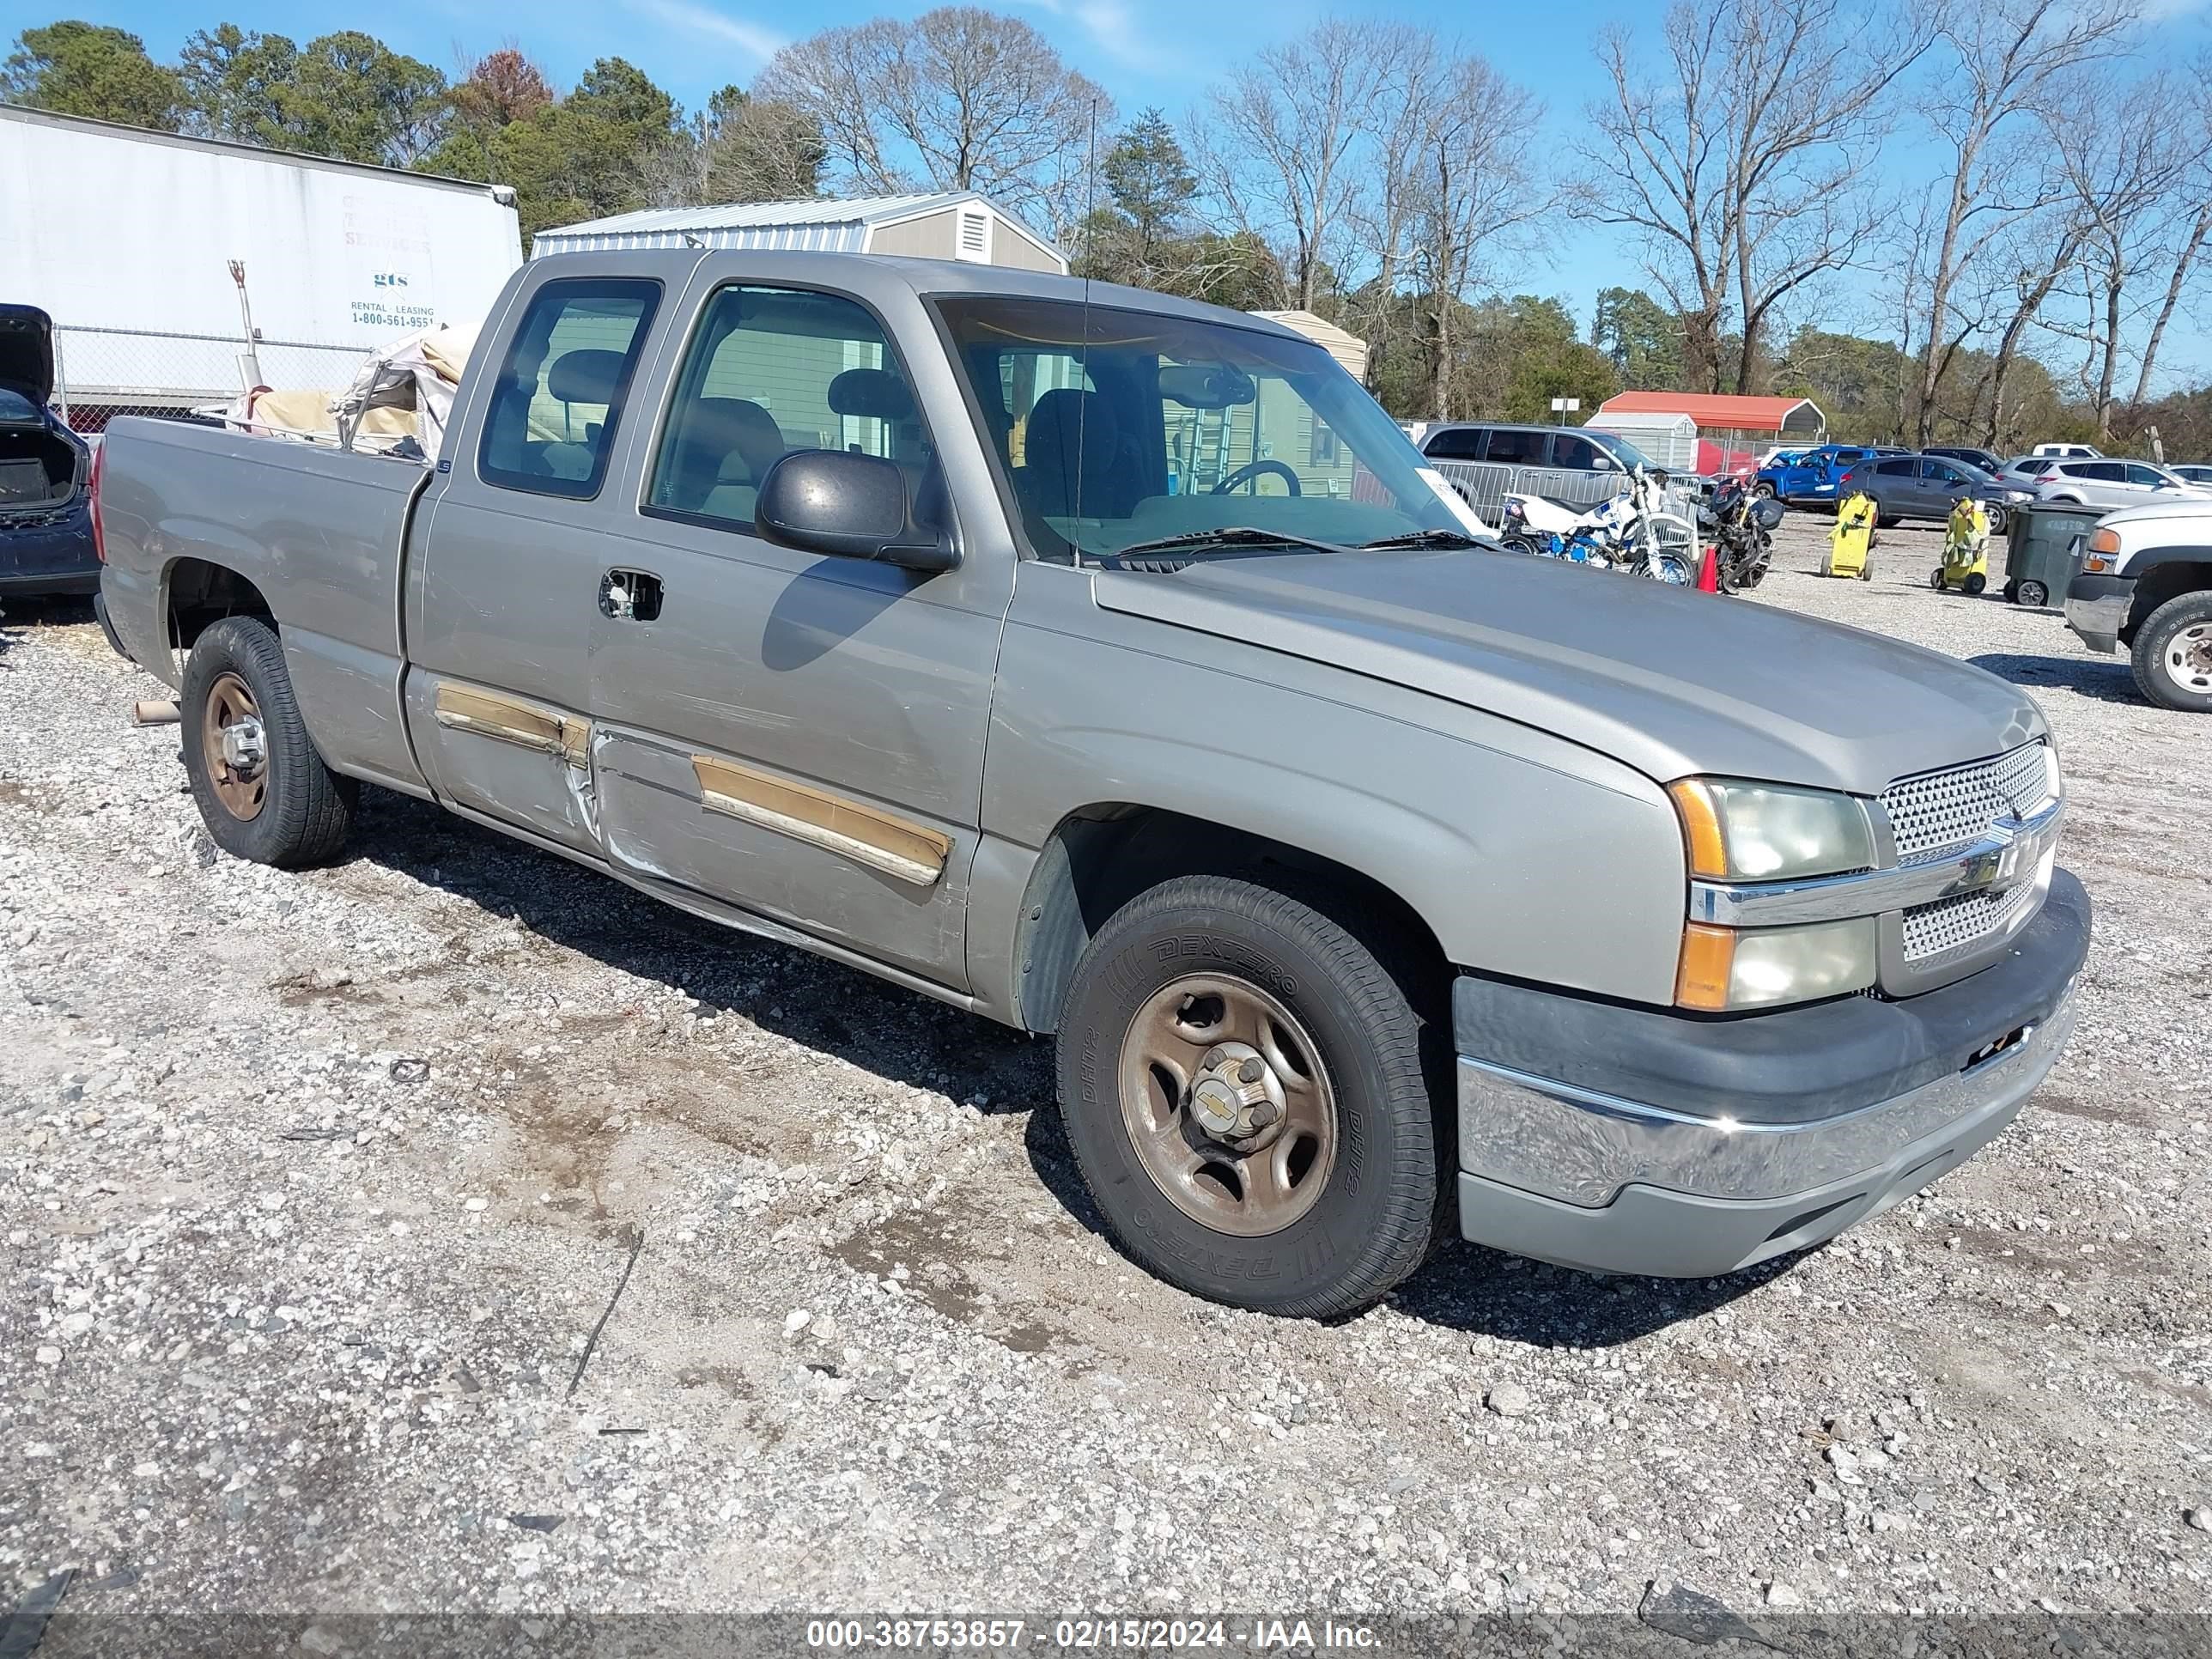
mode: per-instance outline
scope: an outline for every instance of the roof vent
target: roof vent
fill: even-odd
[[[963,208],[959,212],[957,256],[963,260],[988,263],[990,259],[991,218],[986,210]]]

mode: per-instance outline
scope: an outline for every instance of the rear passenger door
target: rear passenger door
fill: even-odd
[[[543,283],[518,298],[520,318],[501,356],[472,393],[478,439],[471,452],[447,455],[417,511],[408,564],[406,709],[409,729],[426,774],[440,799],[578,852],[596,852],[599,840],[590,776],[588,635],[608,533],[628,521],[624,506],[610,495],[609,479],[637,371],[661,308],[665,283],[647,277],[560,279]]]
[[[619,593],[589,618],[595,772],[606,854],[628,872],[723,900],[955,989],[965,988],[965,896],[979,818],[983,750],[1001,621],[1012,594],[1012,562],[975,558],[940,574],[791,550],[757,534],[753,508],[765,474],[787,452],[834,447],[894,459],[924,518],[947,524],[952,511],[933,439],[901,356],[880,319],[848,293],[732,281],[703,295],[687,335],[660,358],[666,393],[657,432],[641,431],[621,536],[602,542],[600,557]]]

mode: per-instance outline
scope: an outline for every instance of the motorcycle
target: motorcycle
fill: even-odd
[[[1695,526],[1670,508],[1664,475],[1639,465],[1632,470],[1630,489],[1581,514],[1541,495],[1509,494],[1504,497],[1501,542],[1507,546],[1540,556],[1556,557],[1605,569],[1617,569],[1672,585],[1687,585],[1694,579]]]
[[[1711,501],[1698,508],[1699,528],[1711,532],[1716,555],[1716,577],[1720,591],[1735,594],[1756,586],[1768,571],[1772,556],[1772,534],[1782,522],[1784,509],[1778,501],[1760,495],[1737,478],[1723,482]]]

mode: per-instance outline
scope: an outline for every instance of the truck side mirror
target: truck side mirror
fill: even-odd
[[[870,560],[933,573],[955,568],[959,556],[945,536],[915,522],[902,470],[890,460],[865,454],[829,450],[800,450],[787,453],[773,465],[761,483],[756,505],[755,527],[765,539],[799,550]]]

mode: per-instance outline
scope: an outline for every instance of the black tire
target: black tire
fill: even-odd
[[[1944,568],[1939,565],[1931,574],[1930,581],[1931,588],[1940,592],[1947,586]]]
[[[1987,586],[1986,576],[1979,573],[1972,573],[1963,579],[1962,589],[1967,595],[1978,597],[1985,592]]]
[[[1881,529],[1891,529],[1896,527],[1900,521],[1899,514],[1893,514],[1877,515],[1876,526]]]
[[[1990,534],[1994,536],[2008,535],[2008,521],[2005,508],[1995,506],[1986,506],[1985,510]]]
[[[1770,482],[1762,481],[1754,484],[1753,492],[1755,497],[1771,500],[1776,498],[1778,493],[1775,486]]]
[[[1422,954],[1372,918],[1355,918],[1358,932],[1302,900],[1247,880],[1203,874],[1174,878],[1139,895],[1101,927],[1079,963],[1058,1026],[1058,1091],[1068,1137],[1085,1184],[1124,1252],[1154,1276],[1206,1299],[1272,1315],[1322,1319],[1373,1306],[1418,1267],[1444,1231],[1452,1192],[1449,1059],[1442,964],[1424,972]],[[1312,1206],[1279,1231],[1248,1237],[1210,1226],[1182,1206],[1145,1165],[1126,1120],[1120,1083],[1122,1046],[1142,1008],[1182,978],[1210,974],[1260,985],[1305,1026],[1337,1103],[1334,1163]]]
[[[1538,556],[1538,550],[1534,544],[1525,537],[1507,533],[1500,538],[1500,544],[1504,549],[1532,556]]]
[[[210,836],[222,849],[240,859],[280,867],[297,867],[326,860],[343,846],[359,792],[356,781],[332,774],[316,750],[297,706],[276,633],[264,621],[234,616],[216,623],[199,635],[186,662],[179,702],[183,755],[193,795]],[[242,818],[223,803],[202,736],[210,691],[227,674],[242,681],[258,707],[264,747],[263,799],[254,816]]]
[[[2048,589],[2043,582],[2031,579],[2017,583],[2009,596],[2014,603],[2027,607],[2041,609],[2048,605],[2049,599]]]
[[[2136,684],[2145,697],[2161,707],[2183,712],[2212,713],[2212,675],[2197,676],[2175,672],[2168,668],[2166,656],[2186,630],[2212,628],[2212,592],[2200,591],[2180,595],[2155,609],[2137,630],[2131,649],[2131,663]]]

